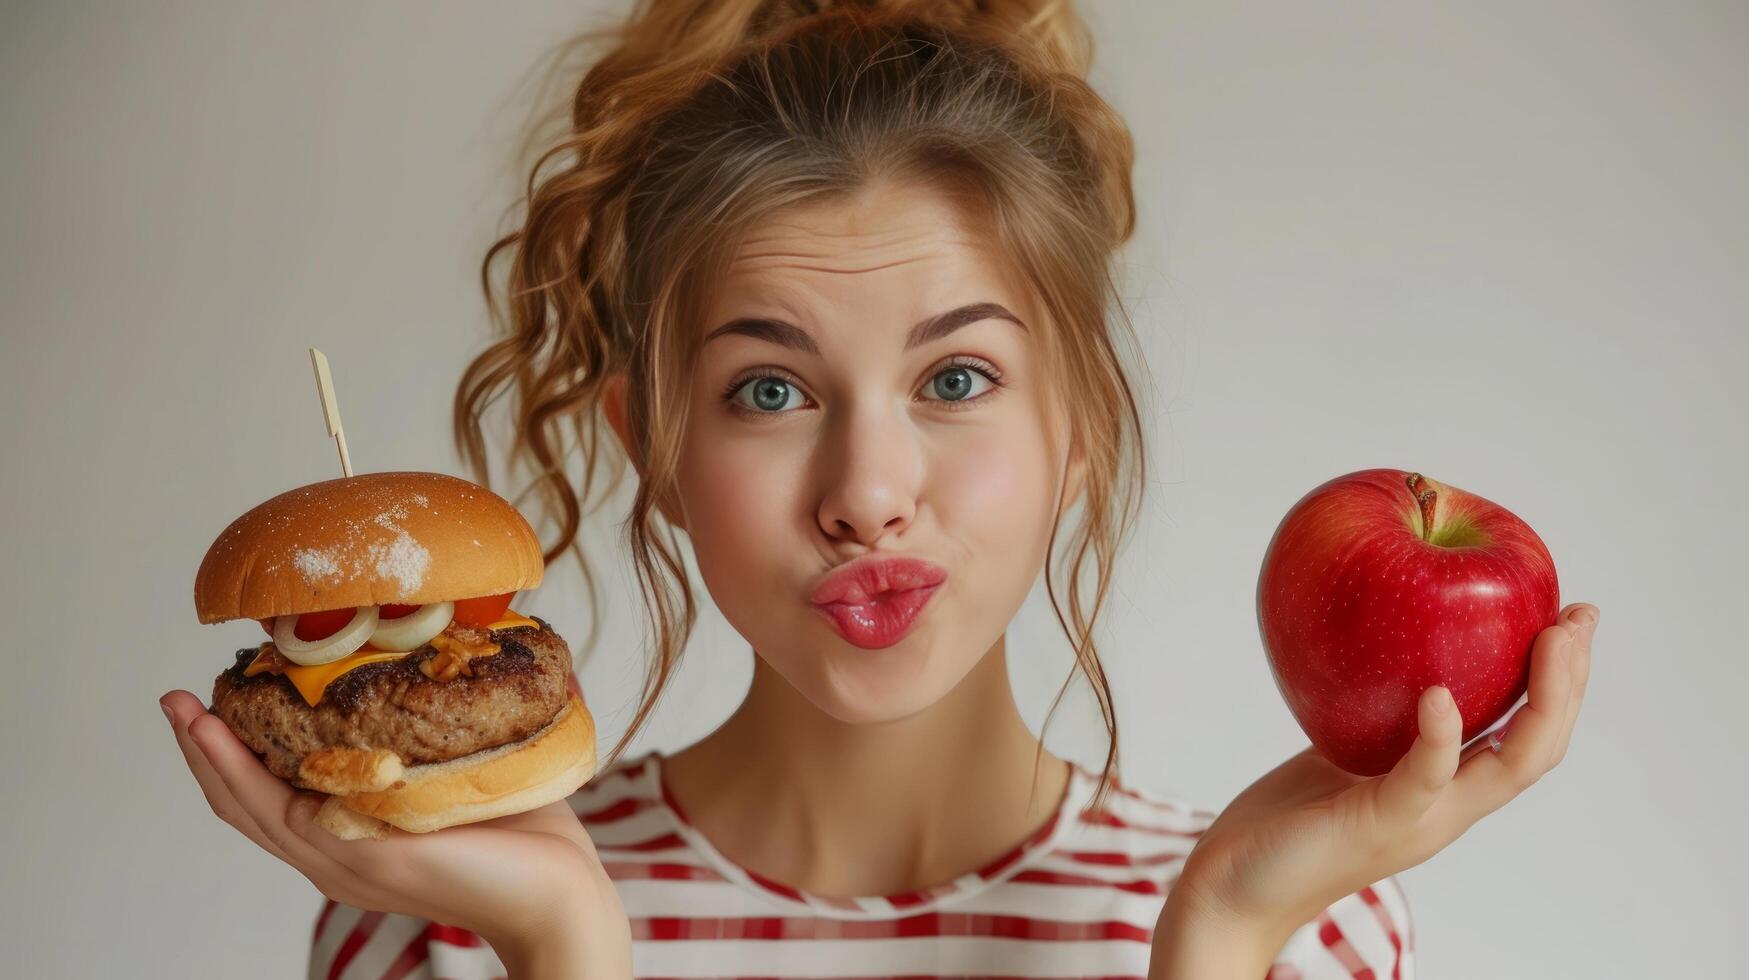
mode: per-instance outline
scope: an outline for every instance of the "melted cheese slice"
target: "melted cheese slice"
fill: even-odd
[[[349,656],[327,664],[312,666],[291,666],[284,669],[284,673],[308,703],[313,706],[319,702],[327,686],[343,674],[367,664],[399,659],[408,655],[407,652],[378,651],[368,646]]]
[[[366,644],[353,654],[327,664],[312,666],[286,666],[283,672],[310,706],[315,706],[321,699],[326,687],[345,673],[368,664],[394,660],[407,656],[409,652],[380,651]],[[486,627],[489,631],[521,626],[539,627],[538,623],[507,608],[503,617]],[[263,661],[268,652],[264,650],[245,670],[245,676],[252,676],[267,669]]]

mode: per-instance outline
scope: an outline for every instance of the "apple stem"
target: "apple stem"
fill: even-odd
[[[1437,495],[1434,489],[1416,490],[1423,478],[1419,473],[1410,473],[1407,478],[1407,486],[1418,502],[1422,519],[1422,539],[1431,543],[1434,523]]]

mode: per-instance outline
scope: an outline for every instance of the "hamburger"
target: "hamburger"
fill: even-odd
[[[388,826],[418,833],[530,810],[570,795],[595,773],[595,726],[572,676],[570,650],[548,623],[510,608],[516,593],[539,586],[545,569],[542,549],[530,525],[510,503],[477,484],[434,472],[385,472],[324,481],[278,494],[230,523],[211,545],[197,571],[193,596],[201,624],[255,618],[269,639],[238,652],[215,682],[211,708],[278,777],[301,789],[329,794],[315,820],[328,831],[346,839],[384,836]]]

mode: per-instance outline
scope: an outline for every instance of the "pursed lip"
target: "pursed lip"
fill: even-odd
[[[863,556],[833,568],[813,589],[809,598],[816,606],[834,603],[865,604],[882,594],[906,591],[940,584],[947,576],[946,570],[936,563],[920,558],[887,554],[873,554]]]

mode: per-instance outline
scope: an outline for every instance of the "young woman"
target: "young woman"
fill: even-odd
[[[626,526],[655,641],[644,701],[600,774],[566,803],[474,826],[378,841],[338,842],[311,825],[318,798],[279,783],[186,691],[164,699],[179,741],[214,810],[324,892],[309,973],[322,977],[656,976],[1090,975],[1195,977],[1410,977],[1414,961],[1408,909],[1392,875],[1427,859],[1561,760],[1584,692],[1595,606],[1572,605],[1534,643],[1530,698],[1505,740],[1459,749],[1460,719],[1443,687],[1420,693],[1420,740],[1389,775],[1349,777],[1308,748],[1258,780],[1217,817],[1122,782],[1109,686],[1091,635],[1142,486],[1141,426],[1122,359],[1110,262],[1133,228],[1132,145],[1123,123],[1082,80],[1090,53],[1082,25],[1066,4],[1040,0],[822,5],[798,0],[657,0],[642,5],[577,88],[569,133],[533,170],[524,224],[487,254],[507,261],[507,334],[473,363],[458,390],[457,436],[483,479],[482,410],[502,390],[515,391],[516,451],[534,463],[562,530],[549,559],[574,545],[605,443],[636,467],[636,496]],[[1008,682],[1004,631],[1042,570],[1075,659],[1102,705],[1111,748],[1098,773],[1051,755],[1020,719]],[[675,666],[696,614],[678,536],[684,535],[711,598],[754,649],[754,679],[743,703],[719,729],[681,752],[621,758]],[[581,494],[566,475],[573,433],[584,461]],[[1097,575],[1090,597],[1079,573],[1091,557]]]

